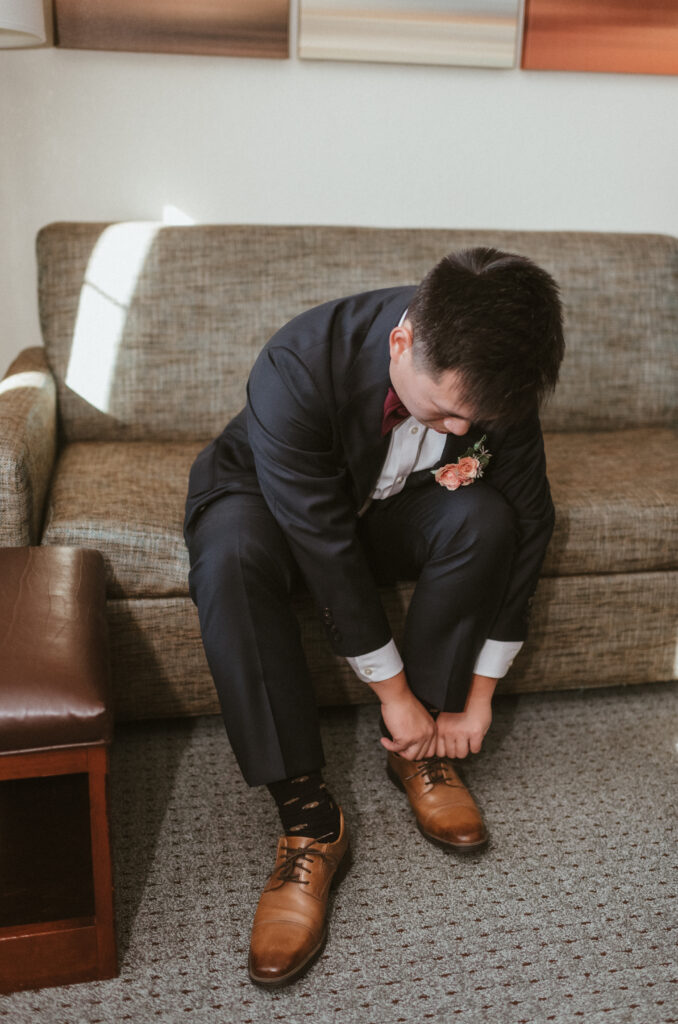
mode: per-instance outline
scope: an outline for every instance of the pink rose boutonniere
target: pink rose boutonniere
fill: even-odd
[[[485,434],[481,439],[473,444],[455,463],[449,463],[435,470],[431,470],[437,483],[451,491],[470,484],[481,477],[491,457],[491,453],[484,448]]]

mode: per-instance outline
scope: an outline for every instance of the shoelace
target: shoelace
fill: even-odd
[[[462,787],[463,783],[459,779],[446,758],[433,757],[423,760],[412,774],[405,777],[405,781],[421,776],[425,783],[432,785],[443,784],[452,787]],[[454,772],[452,776],[448,775],[448,771]]]
[[[302,877],[301,872],[310,873],[311,869],[302,862],[308,859],[313,863],[313,858],[327,859],[327,854],[313,846],[321,840],[314,839],[311,843],[287,853],[285,858],[275,872],[279,881],[283,883],[288,881],[306,885],[310,884],[309,880]]]

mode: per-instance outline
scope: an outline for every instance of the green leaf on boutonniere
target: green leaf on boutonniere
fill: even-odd
[[[481,469],[485,469],[492,455],[484,446],[486,439],[486,435],[484,435],[466,450],[460,458],[472,457],[478,460]]]

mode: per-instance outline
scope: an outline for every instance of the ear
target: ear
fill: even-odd
[[[392,360],[397,363],[400,359],[402,355],[412,348],[413,340],[413,335],[411,323],[406,319],[402,324],[392,329],[389,336],[389,341],[390,355]]]

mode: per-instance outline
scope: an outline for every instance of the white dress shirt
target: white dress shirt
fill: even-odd
[[[372,500],[382,500],[401,492],[410,473],[432,467],[440,460],[447,436],[425,426],[411,416],[395,426],[391,432],[388,453],[375,487],[360,514],[364,513]],[[347,661],[358,677],[365,682],[378,682],[390,678],[402,670],[404,666],[395,642],[392,638],[388,643],[379,649],[356,657],[348,657]],[[503,678],[522,646],[522,642],[507,642],[486,639],[474,666],[474,673],[493,678]],[[400,321],[401,325],[406,316],[407,310]]]

